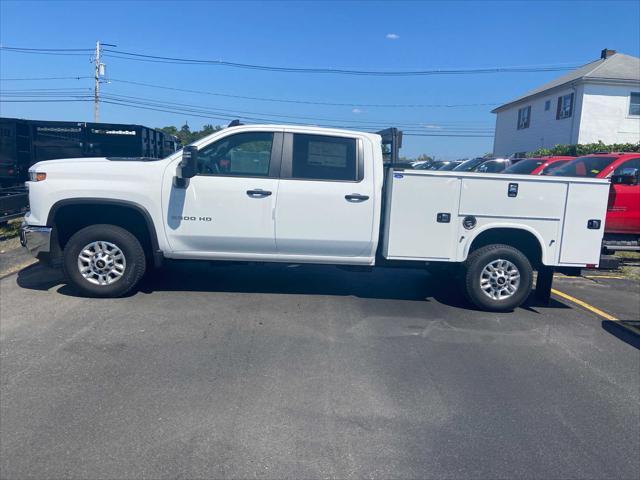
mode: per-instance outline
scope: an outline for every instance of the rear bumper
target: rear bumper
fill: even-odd
[[[34,226],[23,223],[20,228],[19,232],[21,245],[27,249],[35,258],[41,253],[46,253],[50,252],[52,227]]]

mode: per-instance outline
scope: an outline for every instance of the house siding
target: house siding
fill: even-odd
[[[520,102],[497,112],[493,152],[495,156],[508,156],[520,152],[528,152],[541,148],[550,148],[558,144],[566,144],[577,143],[581,115],[583,86],[579,85],[574,89],[570,87],[551,91],[547,94],[538,96],[528,101]],[[572,116],[568,118],[557,120],[556,115],[558,97],[575,92]],[[530,127],[518,130],[518,109],[531,105]],[[544,111],[545,101],[550,101],[550,107],[548,111]]]
[[[594,143],[601,141],[606,144],[621,143],[640,143],[640,117],[629,115],[630,92],[640,92],[640,83],[635,86],[624,86],[589,84],[584,84],[584,95],[579,134],[579,143]]]

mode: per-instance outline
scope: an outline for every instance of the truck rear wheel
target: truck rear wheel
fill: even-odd
[[[66,244],[63,255],[63,267],[68,283],[78,290],[81,294],[91,297],[118,297],[124,295],[135,287],[144,275],[146,264],[144,251],[137,238],[128,231],[118,226],[106,224],[99,224],[86,227],[75,233]]]
[[[522,304],[527,298],[532,289],[533,273],[532,267],[527,257],[520,251],[508,245],[495,244],[482,247],[470,254],[466,262],[465,283],[466,295],[474,305],[484,310],[501,312],[510,311]]]

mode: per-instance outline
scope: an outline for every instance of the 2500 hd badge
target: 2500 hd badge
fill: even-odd
[[[195,221],[210,222],[212,221],[212,217],[205,217],[199,216],[201,217],[189,216],[171,216],[172,221],[173,220],[190,221]]]

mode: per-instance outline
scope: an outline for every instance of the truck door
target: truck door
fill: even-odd
[[[635,234],[640,234],[640,184],[611,183],[605,229],[606,233]],[[637,177],[640,170],[640,157],[627,160],[615,169],[611,177],[615,179],[621,176]]]
[[[254,131],[233,134],[220,138],[198,150],[198,174],[190,179],[186,188],[172,184],[172,175],[165,175],[163,194],[164,215],[168,242],[174,252],[224,253],[229,254],[276,253],[273,215],[276,201],[282,144],[282,132]]]
[[[371,166],[365,169],[363,140],[358,138],[296,133],[285,133],[283,160],[276,210],[276,238],[277,250],[279,254],[324,257],[350,257],[371,256],[375,207],[374,178]]]

